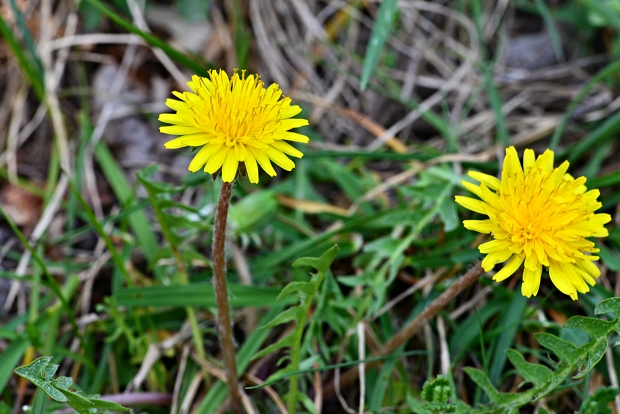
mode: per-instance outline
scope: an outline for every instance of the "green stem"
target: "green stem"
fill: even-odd
[[[218,326],[223,361],[225,366],[227,381],[231,402],[232,414],[243,414],[238,382],[232,328],[232,321],[229,307],[226,274],[225,243],[227,217],[232,191],[232,183],[223,182],[219,201],[216,213],[213,237],[213,280],[216,299]]]

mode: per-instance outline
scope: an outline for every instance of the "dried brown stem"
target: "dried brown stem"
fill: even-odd
[[[389,341],[378,350],[372,354],[369,358],[373,358],[388,355],[394,352],[417,332],[442,309],[446,307],[457,295],[461,293],[480,277],[484,272],[479,262],[475,267],[470,270],[453,285],[451,286],[436,299],[421,313],[416,318],[410,322]],[[350,384],[358,378],[359,374],[359,367],[353,367],[342,375],[339,383],[341,388]],[[327,398],[333,395],[335,391],[335,385],[333,382],[325,389],[324,398]],[[365,362],[366,371],[381,362],[380,361]]]
[[[223,182],[215,219],[213,235],[213,279],[218,315],[217,315],[223,361],[225,366],[227,382],[231,401],[231,407],[234,414],[244,414],[239,390],[232,330],[232,323],[229,306],[226,276],[225,242],[226,234],[226,225],[232,190],[232,183]]]

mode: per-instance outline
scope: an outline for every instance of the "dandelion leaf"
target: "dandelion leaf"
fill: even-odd
[[[610,331],[610,327],[615,326],[616,322],[607,322],[602,320],[589,317],[579,316],[573,316],[566,322],[565,326],[566,328],[579,329],[583,330],[589,334],[592,340],[596,340],[600,338],[606,338]]]
[[[120,412],[128,412],[131,410],[116,403],[101,400],[96,397],[87,397],[69,389],[74,384],[71,378],[62,376],[55,379],[53,377],[59,366],[55,364],[49,364],[53,357],[45,356],[36,359],[28,365],[16,368],[14,372],[30,381],[49,395],[54,400],[60,402],[66,402],[76,411],[80,414],[88,414],[111,411]]]
[[[277,300],[280,300],[289,296],[295,293],[295,292],[299,292],[303,293],[307,296],[311,295],[314,290],[316,284],[312,282],[291,282],[283,288],[279,295],[278,294]]]
[[[607,349],[607,340],[603,338],[603,340],[592,343],[590,348],[587,353],[587,358],[585,364],[581,367],[579,371],[573,378],[576,379],[582,378],[588,374],[594,367],[603,357]]]
[[[53,376],[56,372],[59,366],[55,364],[49,364],[53,357],[44,356],[36,359],[27,365],[15,368],[14,372],[18,375],[28,380],[48,394],[53,400],[60,402],[66,402],[67,398],[64,394],[55,388],[52,384],[53,380]]]
[[[558,356],[562,361],[570,363],[577,360],[580,355],[578,348],[570,342],[563,340],[554,335],[546,333],[536,333],[535,337],[539,344],[550,350]]]
[[[276,350],[283,348],[291,347],[294,343],[294,336],[290,335],[275,343],[268,346],[260,351],[254,355],[252,359],[256,359],[265,355],[267,355]]]
[[[262,329],[266,329],[295,320],[299,320],[302,316],[303,310],[300,306],[296,306],[288,309],[281,313],[268,323],[260,328]]]
[[[618,317],[620,314],[620,297],[611,298],[601,301],[595,308],[595,315],[599,315],[607,313],[615,313]]]
[[[335,257],[339,249],[337,245],[335,245],[324,253],[321,257],[317,258],[313,258],[307,257],[298,259],[291,265],[294,267],[298,267],[307,266],[312,267],[321,273],[326,272],[329,268]]]
[[[507,349],[507,357],[517,370],[522,377],[527,381],[537,385],[548,382],[552,380],[552,374],[548,367],[538,364],[528,363],[524,358],[522,354],[512,349]]]

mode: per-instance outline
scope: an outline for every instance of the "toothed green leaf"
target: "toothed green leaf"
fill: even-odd
[[[313,258],[307,257],[301,258],[295,261],[292,265],[294,267],[310,266],[323,273],[328,270],[336,255],[339,249],[337,245],[335,245],[324,253],[321,257],[317,258]]]
[[[615,313],[617,317],[620,316],[620,297],[611,298],[601,301],[595,308],[595,314],[598,315],[611,312]]]
[[[533,364],[526,361],[525,360],[522,354],[512,349],[507,349],[507,356],[510,361],[515,367],[521,376],[523,376],[525,380],[534,384],[539,385],[545,382],[551,381],[552,377],[551,371],[545,366],[538,364]]]
[[[286,323],[293,320],[298,320],[303,317],[302,313],[305,310],[298,306],[288,309],[277,316],[271,321],[265,325],[260,328],[263,329],[270,328],[276,326],[280,324]]]
[[[275,343],[268,346],[257,353],[253,356],[253,360],[263,356],[282,348],[291,347],[294,343],[294,336],[290,335]]]
[[[567,362],[575,361],[579,358],[580,354],[577,347],[571,343],[557,337],[557,336],[546,333],[536,333],[535,336],[536,340],[544,347],[554,352],[562,361]]]
[[[64,394],[55,388],[52,384],[53,376],[58,369],[58,365],[48,363],[52,360],[52,357],[44,356],[36,359],[27,365],[15,368],[14,372],[18,375],[28,380],[48,394],[53,400],[60,402],[66,402],[67,398]]]
[[[616,321],[609,322],[589,317],[579,316],[573,316],[566,322],[565,326],[566,328],[579,329],[586,331],[590,336],[592,340],[603,337],[606,338],[612,327],[616,325]]]
[[[587,358],[585,363],[578,372],[579,373],[572,378],[576,379],[581,378],[588,374],[594,367],[603,357],[607,349],[607,341],[605,338],[604,340],[597,342],[593,344],[588,344],[590,348],[587,353]]]
[[[60,402],[66,402],[76,411],[80,414],[91,414],[101,412],[98,410],[122,412],[127,412],[131,410],[116,403],[101,400],[96,397],[87,397],[69,389],[73,384],[72,378],[61,376],[56,379],[52,378],[58,369],[58,365],[50,364],[52,357],[46,356],[36,359],[31,363],[25,366],[19,367],[14,370],[15,373],[25,378],[40,388],[54,400]]]
[[[280,300],[287,297],[296,292],[300,292],[305,294],[306,296],[310,295],[314,292],[315,288],[315,283],[311,282],[291,282],[282,289],[276,300]]]

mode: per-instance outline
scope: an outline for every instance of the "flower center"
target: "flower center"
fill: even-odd
[[[514,253],[528,256],[535,254],[540,262],[548,266],[548,259],[573,262],[584,257],[583,251],[592,251],[594,247],[593,243],[585,239],[590,233],[579,229],[579,223],[586,221],[593,215],[592,210],[583,205],[582,195],[585,190],[585,179],[581,178],[576,180],[569,176],[560,177],[561,170],[545,171],[539,168],[532,168],[523,175],[517,174],[503,177],[501,186],[497,192],[497,211],[491,217],[502,230],[496,237],[506,239],[510,244],[510,250]]]

